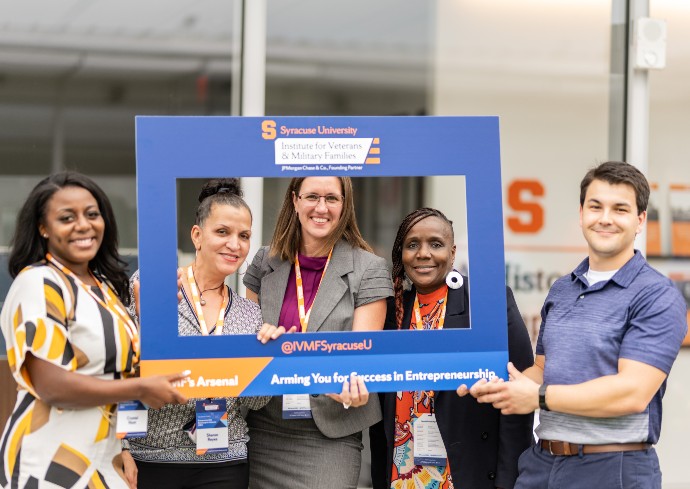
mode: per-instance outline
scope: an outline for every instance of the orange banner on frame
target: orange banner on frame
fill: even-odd
[[[177,383],[176,386],[182,394],[188,397],[201,398],[226,397],[238,397],[264,368],[272,361],[272,357],[261,357],[262,358],[183,359],[161,360],[141,360],[141,376],[164,375],[187,371],[191,371],[188,378]]]

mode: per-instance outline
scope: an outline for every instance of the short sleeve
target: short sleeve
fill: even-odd
[[[17,276],[10,289],[3,307],[0,322],[6,343],[8,363],[14,378],[21,388],[25,389],[37,396],[25,366],[26,357],[29,352],[36,357],[69,371],[75,371],[77,367],[74,351],[70,342],[68,324],[69,311],[73,302],[72,296],[60,279],[45,273],[45,267],[37,267],[24,270]]]
[[[263,262],[268,251],[268,247],[262,247],[257,252],[252,262],[244,276],[243,283],[246,288],[257,294],[259,294],[261,286],[261,278],[263,277],[262,268]]]
[[[687,311],[685,302],[678,290],[669,283],[661,283],[655,286],[645,288],[642,294],[631,306],[629,313],[629,326],[623,339],[619,357],[642,362],[657,368],[668,374],[679,351],[683,340],[687,332]]]
[[[368,264],[368,266],[364,271],[360,285],[355,298],[355,308],[383,299],[393,296],[393,291],[391,277],[386,263],[384,259],[375,255],[371,255],[372,258]]]

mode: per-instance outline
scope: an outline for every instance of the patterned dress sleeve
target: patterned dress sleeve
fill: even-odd
[[[136,301],[134,289],[134,283],[139,281],[139,270],[137,269],[130,278],[129,283],[129,297],[130,299],[129,304],[127,307],[128,312],[138,326],[139,320],[138,316],[136,312]]]
[[[249,325],[250,332],[251,334],[255,334],[260,328],[263,322],[260,308],[254,303],[246,299],[237,297],[238,304],[244,304],[244,307],[237,309],[242,311],[242,317],[240,321],[243,324]],[[242,397],[238,398],[238,401],[241,406],[253,410],[258,410],[267,405],[271,398],[270,396],[256,396],[252,397]],[[240,331],[247,334],[249,331]]]
[[[370,255],[371,257],[362,277],[355,299],[355,308],[392,296],[393,292],[391,276],[386,263],[384,259],[375,255]]]
[[[8,363],[14,378],[21,388],[28,390],[32,395],[37,396],[25,365],[27,353],[69,371],[76,371],[77,363],[71,342],[68,325],[76,291],[68,287],[56,274],[47,273],[48,267],[39,266],[24,270],[17,276],[8,293],[2,312],[0,322],[6,343]]]

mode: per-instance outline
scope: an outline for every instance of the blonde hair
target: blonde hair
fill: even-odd
[[[303,182],[307,177],[299,177],[291,180],[286,192],[283,204],[279,213],[277,222],[270,246],[270,254],[293,263],[302,242],[300,221],[293,204],[293,195],[298,196]],[[371,248],[363,238],[357,224],[355,213],[352,180],[348,177],[337,177],[341,183],[343,198],[343,204],[340,218],[336,227],[328,237],[322,248],[318,252],[323,255],[327,254],[339,240],[344,239],[354,248],[360,248],[366,251],[372,252]]]

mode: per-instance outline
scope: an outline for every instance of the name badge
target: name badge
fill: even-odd
[[[311,419],[312,417],[309,396],[308,394],[293,394],[289,395],[283,395],[282,418],[285,419]]]
[[[202,455],[206,453],[221,452],[227,452],[229,447],[228,436],[228,421],[226,399],[206,399],[206,400],[196,400],[196,455]]]
[[[413,425],[414,455],[414,461],[415,465],[426,466],[445,466],[447,463],[447,454],[438,426],[436,419],[434,414],[424,413],[414,420]]]
[[[117,411],[116,436],[119,439],[145,437],[147,432],[148,416],[148,409],[139,401],[126,401],[118,403]]]

